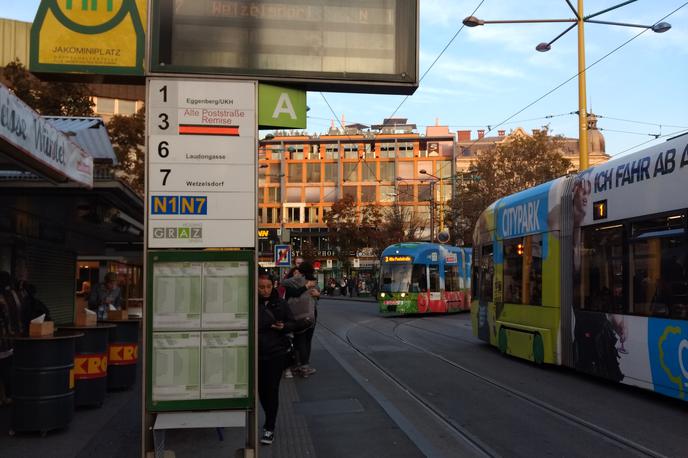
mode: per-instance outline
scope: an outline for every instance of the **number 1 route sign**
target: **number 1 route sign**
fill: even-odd
[[[257,86],[255,82],[166,78],[149,78],[148,83],[147,112],[148,132],[148,195],[147,199],[148,243],[149,248],[201,248],[224,247],[255,248],[256,138],[257,121],[256,104]]]
[[[276,267],[291,267],[291,249],[290,245],[275,245],[274,250],[274,262]]]

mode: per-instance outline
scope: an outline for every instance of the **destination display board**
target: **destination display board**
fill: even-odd
[[[197,80],[164,78],[150,78],[148,84],[148,207],[148,248],[255,247],[256,119],[256,83],[240,81]]]
[[[152,0],[152,32],[150,69],[152,73],[201,73],[253,78],[260,80],[297,83],[304,89],[407,94],[412,94],[418,86],[418,0],[356,0],[348,2],[332,0]]]
[[[251,250],[222,252],[216,251],[150,251],[148,258],[148,307],[146,315],[147,337],[147,403],[149,411],[237,408],[248,408],[252,402],[252,383],[253,351],[251,343],[253,338],[254,264],[255,255]]]

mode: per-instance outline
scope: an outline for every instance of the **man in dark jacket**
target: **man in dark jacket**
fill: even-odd
[[[266,416],[261,443],[268,445],[273,442],[275,426],[279,403],[279,386],[283,370],[290,364],[291,342],[286,333],[293,331],[294,321],[286,302],[280,298],[277,290],[273,288],[273,280],[268,274],[260,274],[258,280],[258,294],[259,298],[258,309],[258,388],[260,401]]]

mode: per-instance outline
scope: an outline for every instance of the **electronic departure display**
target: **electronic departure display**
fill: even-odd
[[[258,79],[296,83],[309,89],[336,89],[341,91],[412,94],[418,86],[418,0],[357,0],[349,2],[334,0],[259,1],[241,0],[153,0],[152,57],[150,68],[153,73],[211,73]]]

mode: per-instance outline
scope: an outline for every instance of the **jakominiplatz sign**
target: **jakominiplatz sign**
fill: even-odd
[[[146,5],[148,0],[42,0],[31,30],[31,45],[30,70],[38,72],[50,72],[67,73],[72,72],[123,75],[143,75],[143,67],[145,44]]]
[[[89,187],[93,186],[93,158],[15,96],[4,86],[0,84],[0,140],[10,146],[2,150],[16,161],[31,169],[57,180],[71,179]]]
[[[296,84],[302,89],[313,90],[323,89],[340,91],[412,94],[418,85],[418,29],[417,24],[418,0],[283,0],[154,0],[152,4],[152,47],[150,69],[152,73],[204,73]]]

